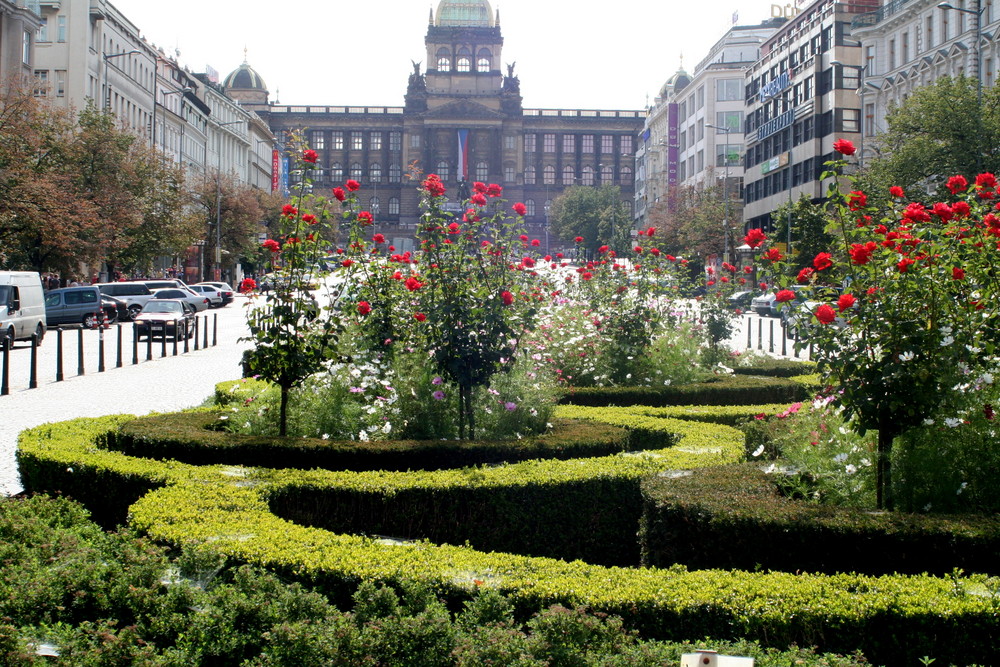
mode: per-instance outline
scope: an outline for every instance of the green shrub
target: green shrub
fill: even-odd
[[[715,376],[709,381],[676,386],[650,387],[594,387],[576,388],[565,395],[561,402],[578,405],[601,406],[630,406],[635,405],[648,406],[695,405],[743,405],[765,403],[788,403],[807,398],[807,391],[801,384],[787,379],[740,376]]]

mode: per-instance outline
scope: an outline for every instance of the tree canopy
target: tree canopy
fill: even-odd
[[[603,185],[598,187],[586,186],[571,186],[554,199],[550,211],[550,223],[552,232],[565,242],[570,243],[577,237],[584,238],[581,246],[592,255],[596,254],[599,247],[606,245],[620,251],[627,247],[632,226],[630,212],[618,186]]]

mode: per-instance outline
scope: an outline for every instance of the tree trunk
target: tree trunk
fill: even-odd
[[[876,475],[876,501],[877,509],[892,511],[893,507],[891,469],[891,455],[892,445],[896,435],[895,429],[891,428],[886,424],[880,424],[877,446]]]
[[[282,386],[281,388],[279,418],[279,436],[283,437],[287,435],[287,410],[289,391],[288,387]]]

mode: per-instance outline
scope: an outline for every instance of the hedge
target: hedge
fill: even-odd
[[[652,478],[643,481],[643,507],[640,535],[643,565],[660,567],[679,562],[691,567],[825,572],[830,573],[849,571],[870,574],[928,572],[945,576],[956,569],[1000,575],[1000,520],[994,517],[926,515],[862,511],[816,504],[784,497],[758,464],[746,463],[704,469],[676,479]]]
[[[817,367],[815,362],[768,357],[754,360],[750,365],[742,366],[736,366],[732,369],[736,375],[744,375],[789,378],[816,373]]]
[[[810,396],[807,387],[790,379],[747,376],[743,375],[716,376],[707,382],[655,387],[575,387],[562,397],[562,403],[591,406],[629,406],[640,405],[656,407],[686,405],[742,405],[760,403],[788,403],[805,400]]]
[[[825,575],[706,570],[690,572],[682,566],[638,570],[501,553],[485,553],[472,547],[391,542],[370,537],[341,535],[285,521],[273,513],[267,503],[306,478],[332,486],[337,482],[360,491],[374,485],[392,491],[449,484],[448,471],[401,474],[272,471],[228,466],[195,466],[174,462],[145,460],[103,450],[100,445],[127,418],[115,417],[48,425],[27,431],[20,436],[18,456],[25,488],[81,494],[85,503],[106,506],[120,486],[156,488],[128,509],[132,525],[159,540],[177,544],[192,541],[209,543],[237,560],[263,565],[314,584],[341,600],[364,579],[400,585],[415,579],[454,599],[465,599],[475,588],[495,588],[512,597],[526,614],[548,604],[585,605],[597,611],[618,614],[647,637],[667,639],[702,637],[758,639],[767,646],[814,645],[832,652],[863,651],[873,662],[889,665],[915,664],[922,656],[947,656],[960,646],[964,660],[989,663],[994,653],[993,640],[1000,628],[995,580],[978,575],[969,577]],[[543,474],[559,474],[566,482],[591,476],[600,468],[614,468],[613,475],[664,473],[700,460],[721,463],[743,444],[736,438],[711,438],[701,423],[672,421],[670,429],[688,427],[672,451],[564,462],[549,461]],[[483,490],[519,482],[532,466],[519,464],[475,470]],[[589,417],[609,421],[626,418],[624,410],[591,411]],[[636,415],[635,422],[668,421]]]

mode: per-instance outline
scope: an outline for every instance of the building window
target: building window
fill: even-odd
[[[543,152],[548,153],[554,153],[556,149],[556,134],[543,134]]]
[[[26,65],[31,65],[31,35],[29,31],[23,31],[22,38],[22,63]]]
[[[409,135],[410,139],[409,144],[411,149],[419,149],[421,145],[421,135],[416,133]]]
[[[563,166],[562,179],[562,185],[566,186],[573,185],[575,178],[575,171],[574,167],[570,165]]]
[[[601,153],[605,155],[614,154],[614,137],[606,135],[601,137]]]
[[[536,213],[536,207],[534,199],[529,199],[524,202],[526,210],[526,216],[534,216]]]
[[[515,170],[513,165],[505,165],[503,169],[503,178],[504,184],[514,184],[515,178]]]
[[[469,72],[471,69],[471,55],[467,49],[463,47],[459,52],[456,62],[456,71],[461,72]]]
[[[601,185],[611,184],[613,180],[613,167],[609,165],[603,165],[601,168],[600,178],[601,180]]]
[[[716,144],[716,167],[732,167],[739,166],[740,162],[740,157],[741,145],[737,144]]]
[[[704,86],[700,86],[696,91],[695,100],[696,107],[695,110],[699,110],[704,107],[705,99],[705,90]]]
[[[516,150],[516,136],[507,134],[503,138],[503,142],[504,150]]]
[[[722,111],[716,113],[716,134],[725,134],[725,129],[729,129],[730,133],[742,133],[742,128],[744,115],[742,111]]]
[[[488,163],[480,161],[476,164],[475,171],[475,180],[482,182],[486,182],[489,177]]]
[[[704,170],[705,163],[704,162],[704,152],[705,151],[701,150],[696,153],[695,172],[693,173],[699,173]]]
[[[581,181],[584,186],[594,186],[594,169],[588,165],[583,167],[582,173],[582,177]]]
[[[888,54],[889,60],[888,67],[889,71],[895,69],[896,65],[896,56],[895,39],[891,39],[893,40],[889,40],[888,47]]]
[[[389,151],[401,151],[401,133],[397,131],[392,131],[389,135]]]
[[[486,49],[479,49],[477,61],[477,71],[481,73],[488,73],[491,69],[491,57],[492,55],[490,51]]]
[[[543,169],[543,184],[548,185],[555,185],[555,178],[556,170],[553,165],[546,165]]]
[[[398,197],[390,197],[388,201],[388,214],[394,216],[398,216],[400,212],[400,201]]]
[[[865,107],[864,124],[864,134],[867,136],[874,136],[875,106],[873,103],[866,103]]]
[[[57,41],[61,43],[66,42],[67,38],[67,17],[64,15],[59,15],[57,18]]]
[[[335,150],[343,150],[344,146],[344,133],[341,131],[333,131],[331,134],[331,148]]]
[[[437,69],[442,72],[451,72],[451,62],[450,53],[447,49],[443,48],[438,50],[437,55]]]
[[[55,93],[57,97],[64,97],[65,95],[66,70],[55,70]]]
[[[363,178],[363,169],[360,163],[352,163],[350,170],[350,176],[351,178],[360,182]]]
[[[575,148],[575,135],[570,134],[562,135],[562,152],[565,154],[571,154],[575,153],[576,146]]]
[[[536,181],[536,171],[534,166],[529,166],[525,168],[524,175],[524,179],[525,185],[535,185]]]
[[[49,42],[47,19],[45,18],[40,19],[40,24],[36,34],[36,42]]]
[[[901,64],[905,65],[905,64],[909,62],[909,31],[904,31],[901,35]]]
[[[621,150],[622,154],[627,155],[631,155],[634,153],[633,144],[633,136],[623,136],[620,140]]]
[[[310,132],[310,140],[311,148],[317,150],[321,150],[325,149],[325,136],[323,131],[318,130]]]
[[[721,79],[716,81],[717,92],[716,101],[740,101],[744,99],[743,83],[743,79]]]
[[[439,161],[437,164],[436,172],[439,177],[442,181],[446,181],[450,180],[450,169],[448,163],[444,161]]]
[[[594,135],[583,135],[581,142],[581,149],[582,153],[587,154],[594,154]]]
[[[927,17],[925,22],[926,26],[926,46],[925,50],[930,50],[934,45],[934,41],[933,20],[934,22],[933,13]],[[945,11],[940,13],[946,14],[949,12]]]
[[[536,134],[525,134],[524,139],[525,153],[532,153],[536,152]]]
[[[627,167],[622,167],[620,171],[620,179],[622,185],[628,185],[632,184],[633,179],[632,177],[633,173],[631,168]]]
[[[352,131],[351,134],[351,150],[363,150],[363,133],[359,131]]]
[[[373,163],[369,168],[369,178],[370,182],[375,183],[380,183],[382,180],[382,169],[380,163]]]
[[[373,131],[369,133],[369,150],[377,151],[382,149],[382,133],[378,131]]]
[[[391,164],[389,168],[389,183],[399,183],[401,179],[401,168],[399,164]]]
[[[34,95],[40,97],[44,97],[48,95],[48,70],[35,70],[34,75],[36,80],[34,92]]]
[[[332,164],[330,169],[331,173],[331,177],[334,182],[339,182],[343,181],[344,177],[343,167],[340,162],[336,162]]]

